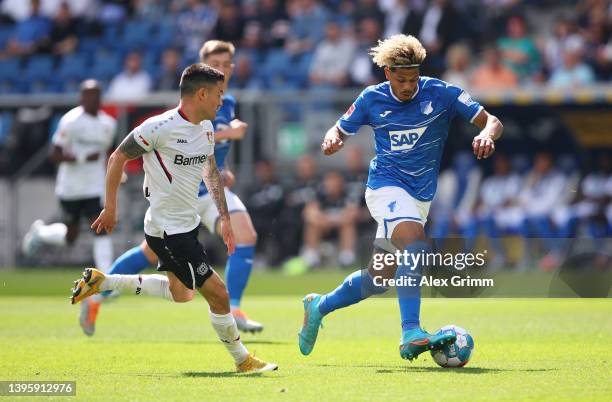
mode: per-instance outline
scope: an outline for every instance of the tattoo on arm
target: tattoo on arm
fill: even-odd
[[[135,159],[141,156],[147,152],[142,146],[138,144],[134,138],[133,133],[130,133],[122,142],[118,148],[130,159]]]
[[[204,173],[204,180],[207,188],[221,217],[227,217],[229,214],[226,202],[224,190],[224,182],[218,169],[214,155],[210,155],[205,162]]]

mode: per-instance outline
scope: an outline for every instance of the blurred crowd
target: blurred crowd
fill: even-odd
[[[612,235],[612,158],[609,153],[602,152],[594,157],[594,165],[586,172],[581,172],[572,156],[556,158],[547,151],[540,151],[529,161],[525,155],[509,156],[498,154],[493,159],[491,172],[484,173],[472,154],[458,153],[448,168],[441,172],[436,196],[432,204],[426,228],[429,237],[437,239],[463,238],[465,250],[474,250],[479,237],[486,238],[490,268],[513,267],[519,271],[539,267],[544,270],[554,269],[564,257],[572,237],[591,238],[594,243]],[[266,264],[276,265],[297,255],[306,267],[325,265],[351,266],[356,263],[360,247],[371,248],[371,243],[360,244],[360,238],[375,233],[375,222],[371,219],[364,200],[367,166],[362,149],[357,145],[350,145],[343,152],[345,169],[320,171],[313,155],[305,155],[298,159],[292,176],[280,178],[272,162],[265,160],[257,162],[254,182],[243,199],[250,212],[259,237],[259,253],[267,258]],[[520,255],[512,255],[507,238],[523,239]]]
[[[511,88],[520,85],[550,85],[560,87],[572,87],[610,79],[612,9],[609,0],[455,0],[106,0],[1,0],[0,5],[0,93],[72,92],[86,75],[98,78],[112,96],[119,98],[141,97],[152,91],[174,90],[182,67],[197,59],[197,51],[205,40],[213,38],[234,42],[237,47],[236,70],[231,84],[234,88],[279,90],[295,88],[331,89],[372,84],[382,79],[381,71],[372,64],[367,53],[377,40],[398,33],[412,34],[420,39],[429,53],[422,73],[440,77],[466,88]]]

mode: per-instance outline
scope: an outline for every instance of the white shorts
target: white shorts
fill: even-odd
[[[212,234],[216,233],[215,227],[219,214],[212,198],[209,193],[208,193],[198,198],[198,202],[197,206],[198,212],[201,218],[201,222]],[[234,193],[226,187],[224,190],[229,213],[240,212],[246,212],[247,210],[245,206],[236,194]]]
[[[427,220],[431,202],[429,201],[420,201],[414,198],[403,189],[399,187],[386,186],[375,190],[367,188],[365,194],[366,203],[371,215],[378,224],[376,239],[390,239],[395,228],[400,222],[407,221],[419,222],[424,226]]]

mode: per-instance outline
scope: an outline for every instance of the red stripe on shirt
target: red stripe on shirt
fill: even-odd
[[[170,183],[172,183],[172,176],[166,167],[160,155],[157,150],[154,150],[154,152],[164,172]]]

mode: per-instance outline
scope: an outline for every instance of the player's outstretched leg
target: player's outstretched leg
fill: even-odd
[[[115,260],[107,274],[109,275],[118,274],[138,274],[148,267],[157,264],[157,256],[146,246],[146,242],[143,243],[127,251]],[[85,299],[81,304],[81,309],[79,319],[79,323],[83,331],[86,335],[91,336],[95,333],[95,326],[98,314],[102,303],[112,294],[118,294],[118,292],[108,291],[102,291],[101,293],[92,297]]]
[[[456,333],[452,330],[431,335],[420,327],[420,308],[421,302],[420,281],[422,274],[422,260],[408,257],[400,259],[395,278],[400,285],[396,285],[401,318],[402,334],[399,350],[401,358],[410,360],[414,359],[420,354],[428,350],[441,349],[445,344],[452,343],[456,340]],[[425,255],[429,249],[429,245],[423,241],[417,241],[406,246],[404,256],[412,256]]]
[[[205,280],[198,290],[207,301],[210,308],[209,312],[212,325],[219,338],[235,361],[237,371],[241,373],[273,371],[278,369],[278,365],[274,363],[268,363],[256,357],[248,351],[241,341],[239,332],[234,318],[230,310],[228,293],[225,285],[217,273],[211,270],[212,274]]]
[[[94,268],[86,268],[81,279],[75,281],[75,286],[72,291],[72,304],[75,304],[92,295],[109,290],[127,290],[132,291],[136,294],[142,294],[160,297],[171,301],[175,301],[169,287],[168,277],[159,274],[145,275],[135,275],[105,274]]]
[[[303,355],[309,355],[313,350],[322,321],[323,317],[335,310],[349,306],[369,297],[374,294],[380,294],[385,292],[387,288],[375,285],[373,279],[368,270],[358,270],[347,276],[341,285],[333,291],[325,295],[321,295],[313,293],[305,296],[303,300],[304,310],[304,317],[302,329],[299,333],[299,344],[300,350]]]

